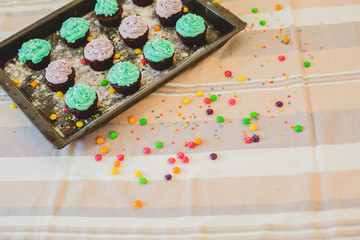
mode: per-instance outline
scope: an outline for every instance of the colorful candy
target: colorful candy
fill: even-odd
[[[212,160],[216,160],[217,158],[217,154],[215,153],[211,153],[210,156],[211,161]]]
[[[170,181],[172,179],[172,175],[170,174],[166,174],[164,177],[164,178],[166,181]]]
[[[146,154],[150,154],[151,151],[150,148],[146,147],[144,148],[143,149],[143,153]]]
[[[102,155],[101,154],[97,154],[96,156],[95,154],[95,160],[97,161],[101,161],[102,159]]]

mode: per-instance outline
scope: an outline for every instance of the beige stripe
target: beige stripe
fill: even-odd
[[[357,184],[360,180],[360,171],[347,171],[301,174],[286,176],[262,177],[240,177],[217,179],[194,179],[183,181],[171,181],[151,182],[151,176],[148,177],[149,183],[144,186],[137,182],[115,181],[64,181],[40,182],[36,181],[20,182],[0,182],[0,189],[12,189],[0,198],[0,206],[7,206],[1,208],[1,215],[63,215],[72,216],[92,214],[99,216],[146,216],[151,217],[189,215],[207,215],[209,211],[213,214],[243,214],[270,213],[294,211],[322,211],[331,209],[360,207],[360,192]],[[144,207],[141,211],[135,211],[131,206],[134,199],[140,199],[144,201]],[[167,193],[161,196],[153,195],[155,191],[161,189],[161,193]],[[253,189],[264,189],[261,191],[253,191]],[[227,205],[223,206],[225,198]],[[347,179],[345,185],[343,179]],[[50,205],[56,207],[45,207]]]

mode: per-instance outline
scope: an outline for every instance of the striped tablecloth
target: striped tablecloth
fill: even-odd
[[[360,0],[276,0],[225,0],[220,3],[248,23],[248,29],[233,38],[222,48],[98,130],[60,150],[53,149],[30,123],[20,110],[11,108],[11,100],[1,89],[0,94],[0,239],[360,239],[360,13]],[[0,39],[3,39],[66,3],[66,0],[1,0],[0,5]],[[172,167],[166,161],[181,151],[190,158],[187,165],[178,160]],[[242,121],[252,112],[260,113],[258,118],[250,121],[259,128],[254,133]],[[126,155],[117,175],[109,174],[118,154]],[[185,148],[183,142],[201,138],[203,143],[193,149]],[[145,118],[149,121],[145,126],[128,123],[128,117]],[[255,134],[260,135],[260,143],[245,144],[243,138]],[[110,150],[99,163],[94,157],[104,145]],[[142,186],[133,173],[138,170],[149,181]],[[218,100],[205,105],[202,100],[210,94],[218,95]],[[215,111],[212,116],[204,114],[209,105]],[[148,156],[142,153],[143,147],[150,147],[152,152]],[[135,200],[142,200],[142,208],[132,207]],[[160,150],[154,146],[157,141],[162,141],[165,145]],[[174,166],[181,168],[180,175],[171,173]],[[109,138],[110,131],[117,131],[117,139]],[[171,181],[164,181],[164,174],[174,175]],[[295,125],[303,126],[303,132],[294,132]],[[106,141],[100,145],[95,142],[99,136]],[[214,161],[208,157],[215,152],[219,158]],[[224,116],[223,124],[216,121],[216,116]],[[236,105],[228,105],[228,99],[236,99]],[[204,97],[195,96],[198,90],[204,91]],[[232,78],[225,77],[225,71],[232,71]],[[283,101],[282,109],[275,106],[277,101]],[[282,10],[275,10],[275,4],[282,4]],[[188,104],[182,104],[185,97],[192,101]],[[285,56],[285,62],[277,60],[280,55]],[[251,13],[253,7],[259,8],[256,14]],[[264,27],[259,24],[260,20],[266,20]],[[281,42],[289,37],[289,44]],[[308,60],[310,67],[303,67]]]

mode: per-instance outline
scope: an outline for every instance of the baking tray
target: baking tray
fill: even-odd
[[[124,10],[123,17],[133,14],[139,14],[149,25],[151,38],[158,38],[163,35],[177,46],[174,65],[165,71],[156,71],[147,66],[141,66],[142,55],[136,55],[131,48],[127,49],[123,42],[115,40],[118,36],[117,28],[104,28],[95,20],[93,9],[97,0],[75,0],[63,7],[0,43],[0,83],[2,87],[46,139],[56,148],[62,148],[74,140],[98,128],[138,102],[175,77],[193,66],[199,61],[222,46],[232,37],[246,27],[246,23],[224,8],[212,1],[204,0],[183,0],[184,6],[188,8],[190,12],[200,15],[205,19],[209,26],[206,43],[198,46],[186,48],[177,37],[174,28],[162,28],[158,33],[153,30],[154,25],[159,24],[154,15],[155,2],[150,6],[143,8],[136,7],[130,0],[121,0]],[[92,85],[100,96],[100,110],[95,117],[85,120],[77,119],[65,111],[63,99],[60,99],[46,87],[42,81],[43,71],[34,72],[28,69],[17,59],[17,52],[23,43],[34,38],[42,38],[48,40],[52,45],[52,51],[51,56],[52,60],[66,58],[76,70],[76,83],[83,82]],[[138,66],[143,76],[141,89],[133,95],[125,97],[119,94],[109,94],[109,86],[102,86],[100,81],[106,79],[107,72],[94,72],[87,66],[81,65],[83,47],[76,50],[67,47],[60,41],[59,32],[62,22],[70,17],[84,17],[90,24],[90,36],[94,38],[106,36],[111,40],[121,57],[116,61],[129,61]],[[18,78],[22,83],[16,86],[13,82],[13,78]],[[50,114],[57,114],[58,118],[54,121],[50,120]],[[82,121],[85,125],[80,128],[76,127],[77,121]],[[33,81],[38,82],[38,86],[34,88],[29,85]]]

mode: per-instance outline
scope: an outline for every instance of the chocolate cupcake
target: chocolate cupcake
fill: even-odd
[[[146,61],[153,69],[159,70],[163,70],[169,67],[173,64],[173,57],[175,52],[173,43],[170,42],[170,41],[159,38],[160,39],[155,39],[148,42],[145,45],[143,53]]]
[[[146,43],[148,39],[149,29],[148,25],[144,22],[142,18],[138,16],[129,16],[125,18],[124,18],[119,28],[120,37],[121,37],[126,45],[133,48],[142,48]]]
[[[117,0],[97,0],[95,7],[96,18],[100,23],[101,24],[106,27],[116,27],[120,24],[123,11],[123,7],[119,4]]]
[[[156,17],[160,20],[161,25],[171,27],[175,26],[177,20],[182,16],[183,12],[183,8],[182,1],[180,0],[158,0],[156,4],[155,13]]]
[[[89,118],[97,112],[98,108],[97,104],[98,102],[98,98],[96,90],[89,85],[80,83],[72,87],[68,90],[65,96],[65,103],[66,109],[76,117],[80,119],[84,119]]]
[[[60,30],[60,36],[65,43],[70,47],[73,48],[77,48],[85,44],[89,35],[89,25],[87,21],[85,19],[81,18],[70,18],[63,22],[62,26]]]
[[[186,45],[191,46],[199,44],[204,41],[206,40],[207,25],[202,17],[194,14],[188,13],[180,18],[176,23],[176,31],[182,42]]]
[[[21,49],[18,50],[19,61],[24,62],[29,69],[35,70],[37,71],[45,68],[49,65],[50,61],[51,45],[50,43],[44,40],[40,39],[32,39],[27,42],[23,43]]]
[[[115,49],[108,39],[104,38],[99,38],[94,40],[93,40],[86,45],[84,49],[84,58],[92,69],[95,71],[104,71],[112,67],[115,53]]]
[[[60,60],[52,61],[48,66],[45,71],[44,78],[44,83],[49,87],[51,91],[55,92],[60,91],[64,93],[71,87],[74,86],[75,82],[75,69],[71,67],[69,63],[66,60],[62,59]]]
[[[108,74],[108,78],[111,85],[116,91],[124,95],[125,96],[132,94],[139,90],[141,83],[141,74],[139,70],[134,64],[127,62],[121,62],[119,63],[114,65],[110,70]]]
[[[152,4],[153,2],[153,0],[132,0],[134,4],[141,7],[145,7]]]

